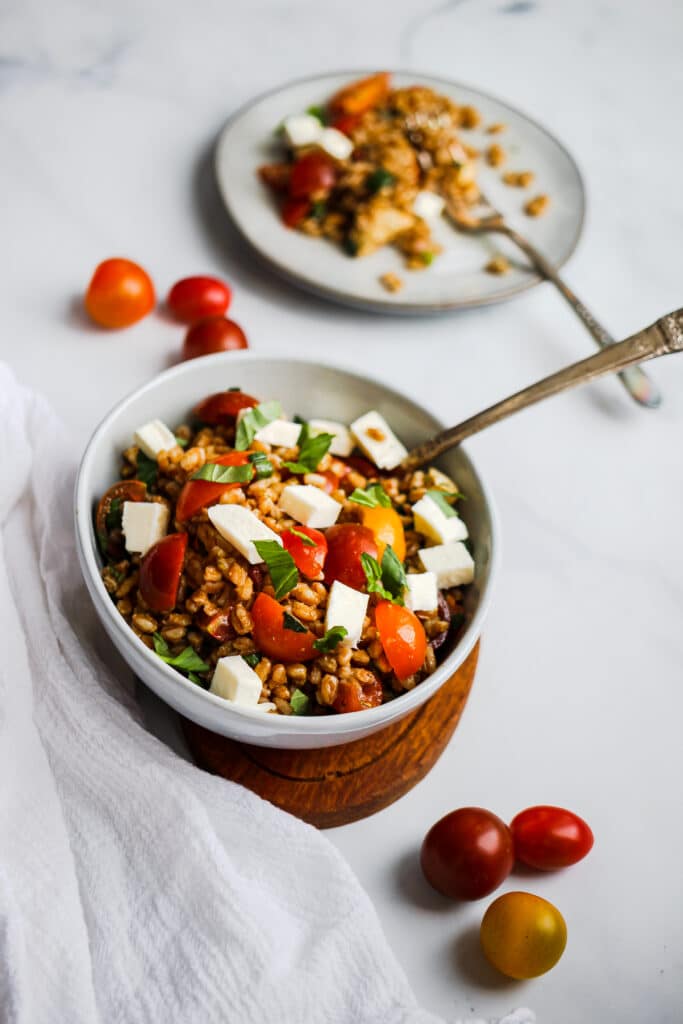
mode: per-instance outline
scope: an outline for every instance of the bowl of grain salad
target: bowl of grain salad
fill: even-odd
[[[76,527],[79,557],[85,580],[104,629],[139,678],[179,713],[217,733],[266,746],[312,748],[347,742],[380,729],[418,707],[452,676],[476,643],[489,602],[498,548],[493,506],[486,486],[463,449],[446,454],[436,465],[405,473],[400,464],[407,450],[443,426],[430,412],[382,384],[348,371],[311,362],[259,356],[249,352],[216,355],[176,366],[121,401],[98,426],[83,456],[76,486]]]

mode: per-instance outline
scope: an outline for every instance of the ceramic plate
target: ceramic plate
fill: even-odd
[[[331,300],[371,310],[394,313],[426,313],[475,306],[506,300],[540,281],[539,277],[525,268],[524,259],[505,238],[464,236],[456,231],[442,218],[432,232],[445,251],[424,271],[405,271],[400,254],[388,246],[363,259],[353,259],[328,240],[312,238],[282,225],[274,199],[255,174],[259,165],[279,159],[274,130],[287,116],[324,103],[339,87],[368,72],[360,71],[325,75],[294,82],[256,99],[232,117],[218,138],[215,161],[218,184],[229,214],[240,234],[269,266],[293,282]],[[482,129],[461,132],[463,140],[481,150],[498,141],[509,155],[505,167],[495,169],[478,160],[478,182],[490,201],[558,267],[568,259],[578,242],[584,215],[584,191],[578,167],[564,147],[546,130],[507,104],[467,86],[413,72],[394,72],[393,85],[425,84],[465,105],[474,105],[482,114]],[[530,189],[520,189],[504,185],[500,178],[503,170],[532,170],[536,177]],[[548,193],[552,202],[546,215],[532,219],[523,213],[524,202],[540,193]],[[514,262],[510,273],[495,277],[483,269],[490,258],[501,252]],[[390,295],[381,285],[379,277],[392,270],[405,281],[401,291]],[[485,126],[502,121],[508,127],[502,135],[486,135]]]

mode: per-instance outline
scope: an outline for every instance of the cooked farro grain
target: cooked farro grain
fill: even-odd
[[[541,194],[530,200],[524,205],[524,212],[531,217],[537,217],[542,215],[547,211],[550,201],[549,195]]]

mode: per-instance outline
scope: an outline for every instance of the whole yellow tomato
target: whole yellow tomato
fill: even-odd
[[[548,971],[558,962],[564,951],[567,939],[567,931],[564,919],[555,906],[538,896],[524,892],[509,892],[496,899],[487,910],[481,923],[480,934],[481,945],[488,960],[503,974],[516,979],[526,979],[538,976]]]
[[[380,563],[386,546],[390,545],[401,562],[405,561],[406,548],[403,524],[397,512],[392,508],[379,506],[371,508],[364,507],[362,513],[362,523],[373,532],[378,548],[378,559]]]

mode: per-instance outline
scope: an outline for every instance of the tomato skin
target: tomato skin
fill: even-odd
[[[203,480],[190,480],[186,481],[178,496],[175,513],[176,522],[181,523],[190,518],[203,508],[218,502],[221,496],[228,491],[242,486],[239,482],[231,483],[220,483]],[[249,460],[249,451],[236,451],[211,459],[213,463],[225,466],[233,466],[246,465]]]
[[[376,678],[372,681],[362,685],[355,680],[348,681],[340,680],[338,687],[337,694],[333,703],[334,710],[338,713],[350,713],[378,706],[382,703],[383,692],[381,683]]]
[[[386,546],[390,545],[401,562],[405,560],[406,550],[404,528],[400,517],[394,508],[387,508],[380,506],[373,508],[362,508],[362,523],[372,531],[378,545],[378,561],[382,558]]]
[[[100,263],[94,271],[85,296],[85,308],[91,319],[101,326],[114,329],[130,326],[146,316],[154,307],[156,299],[153,282],[145,270],[137,264],[129,260],[121,258],[111,258]]]
[[[167,299],[167,306],[175,318],[181,322],[191,324],[206,318],[216,316],[223,317],[230,304],[232,293],[229,287],[218,279],[208,276],[194,276],[179,280],[172,286]]]
[[[489,894],[499,886],[512,870],[514,859],[512,836],[507,826],[499,817],[482,808],[468,807],[452,811],[433,825],[423,841],[421,852],[421,866],[426,879],[437,891],[448,897],[458,900],[477,900]]]
[[[309,212],[310,206],[308,199],[301,199],[287,198],[281,209],[281,218],[284,224],[289,228],[294,229],[305,219]]]
[[[107,526],[107,518],[114,500],[119,500],[122,506],[125,501],[136,502],[146,501],[147,495],[146,484],[137,480],[128,480],[118,482],[108,489],[99,501],[95,518],[95,524],[98,541],[104,554],[114,559],[124,558],[126,554],[123,537],[112,535]]]
[[[355,81],[344,87],[335,94],[329,102],[329,109],[333,115],[360,115],[378,105],[387,97],[391,84],[391,74],[387,72],[380,72],[365,78]]]
[[[520,980],[536,977],[549,971],[560,959],[566,946],[567,936],[566,924],[561,914],[553,904],[535,895],[524,892],[508,892],[497,898],[486,911],[480,927],[480,939],[483,951],[490,963],[506,976]]]
[[[424,662],[427,648],[426,634],[423,625],[414,613],[405,607],[383,599],[375,607],[375,621],[382,647],[392,669],[399,680],[404,680],[419,671]]]
[[[238,412],[242,409],[251,408],[258,405],[258,400],[241,391],[224,391],[209,396],[197,405],[193,411],[199,420],[209,425],[229,425],[235,422]]]
[[[293,199],[303,199],[310,200],[313,195],[329,192],[334,186],[336,179],[336,171],[331,158],[318,151],[313,151],[305,154],[296,161],[292,168],[289,185],[289,196]]]
[[[291,554],[298,569],[301,573],[311,579],[320,578],[328,552],[328,547],[325,535],[317,529],[297,524],[296,531],[308,537],[314,542],[314,546],[308,545],[290,529],[282,532],[281,537],[285,549]]]
[[[242,328],[234,321],[219,315],[205,319],[193,324],[188,330],[183,344],[182,357],[184,361],[218,352],[244,349],[248,348],[248,340]]]
[[[381,475],[379,469],[363,456],[352,455],[345,457],[344,462],[352,469],[369,479],[377,479]]]
[[[541,870],[552,870],[573,865],[585,857],[592,848],[594,840],[593,833],[585,821],[573,812],[553,806],[541,805],[528,808],[517,815],[510,824],[517,859],[534,868]]]
[[[257,597],[251,610],[253,621],[253,634],[255,645],[259,651],[272,659],[287,663],[312,660],[318,655],[313,645],[316,636],[308,630],[304,633],[296,632],[284,628],[284,609],[276,600],[262,591]]]
[[[170,611],[175,607],[187,543],[187,534],[183,533],[168,534],[149,549],[140,561],[139,591],[150,610],[159,612]]]
[[[325,582],[331,584],[336,579],[357,590],[365,590],[366,578],[361,561],[361,554],[366,553],[377,559],[378,549],[372,530],[359,524],[340,524],[330,527],[326,532],[328,553],[325,565]]]
[[[353,132],[360,122],[362,114],[349,114],[337,117],[332,121],[331,126],[351,138]]]
[[[279,164],[263,165],[257,170],[260,178],[263,183],[274,191],[280,193],[287,193],[289,188],[289,184],[291,173],[291,165],[286,163],[277,163]]]

